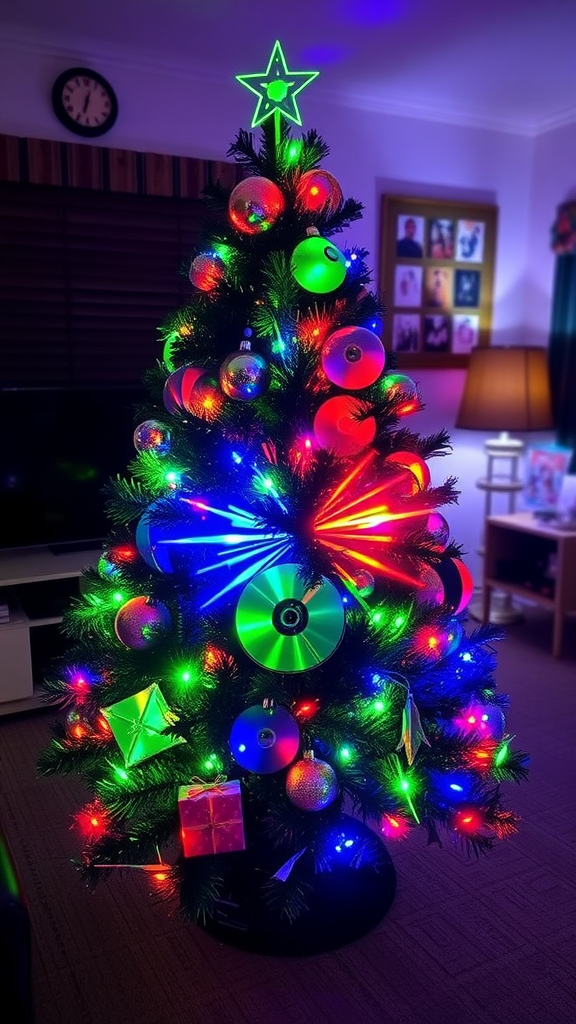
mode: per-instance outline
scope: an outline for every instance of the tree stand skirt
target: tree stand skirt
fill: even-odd
[[[343,814],[331,828],[326,844],[326,869],[315,873],[311,857],[304,857],[293,867],[306,890],[306,907],[294,921],[267,905],[260,892],[261,878],[270,876],[270,847],[254,845],[231,861],[215,916],[198,925],[221,942],[252,952],[269,955],[298,956],[317,954],[332,950],[357,940],[374,928],[387,913],[393,903],[396,887],[396,872],[383,840],[365,824]],[[274,865],[278,864],[278,851],[274,851]]]

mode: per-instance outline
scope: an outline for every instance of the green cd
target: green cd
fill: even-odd
[[[306,588],[298,576],[300,566],[295,563],[284,563],[272,567],[256,575],[241,593],[236,610],[236,626],[239,640],[247,654],[258,664],[273,671],[291,673],[303,672],[318,666],[331,656],[339,644],[343,634],[345,623],[343,604],[337,589],[325,576],[318,587]]]

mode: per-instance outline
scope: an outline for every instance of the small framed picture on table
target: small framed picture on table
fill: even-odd
[[[559,500],[562,489],[563,481],[567,473],[573,453],[570,449],[555,445],[532,447],[527,450],[525,469],[525,484],[523,494],[523,503],[525,508],[537,512],[557,513]]]

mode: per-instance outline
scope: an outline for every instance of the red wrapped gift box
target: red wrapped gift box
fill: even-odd
[[[240,786],[238,779],[227,782],[219,782],[204,784],[194,784],[179,787],[178,803],[181,825],[181,837],[184,856],[189,857],[245,850],[245,843]]]

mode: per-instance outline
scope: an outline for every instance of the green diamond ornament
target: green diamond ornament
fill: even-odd
[[[251,124],[255,128],[274,114],[276,122],[282,116],[298,125],[303,124],[295,97],[319,75],[319,71],[290,71],[287,66],[284,54],[280,42],[276,41],[265,72],[237,75],[235,79],[258,97],[258,103]]]
[[[165,733],[164,730],[176,721],[159,687],[155,682],[145,689],[102,710],[102,714],[108,722],[120,749],[123,753],[126,767],[130,767],[151,757],[186,741],[183,737]]]

